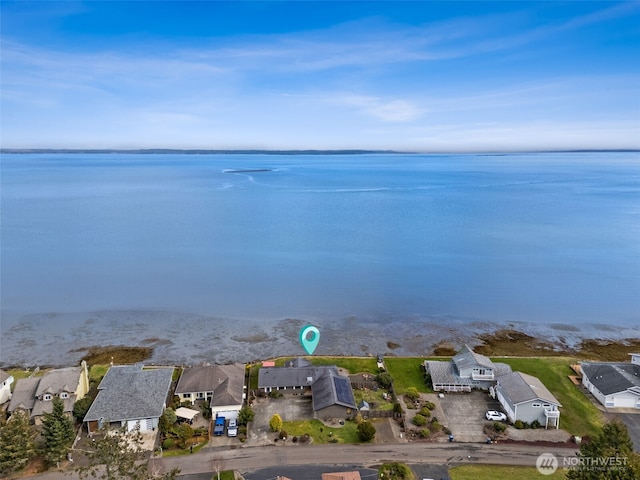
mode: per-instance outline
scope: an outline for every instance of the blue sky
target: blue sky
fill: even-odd
[[[119,2],[13,2],[1,1],[1,142],[3,148],[125,148],[390,149],[412,151],[486,151],[593,148],[640,148],[640,2],[305,2]]]

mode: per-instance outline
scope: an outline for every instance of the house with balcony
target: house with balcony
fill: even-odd
[[[559,428],[560,409],[561,405],[557,400],[538,378],[521,372],[512,372],[498,377],[495,386],[491,390],[500,403],[510,421],[515,422],[519,420],[526,423],[538,422],[546,428],[551,427]]]
[[[500,363],[494,363],[487,357],[473,351],[468,345],[464,345],[461,349],[449,362],[439,361],[425,361],[423,365],[433,385],[434,391],[461,392],[469,392],[473,389],[487,390],[494,385],[496,377],[512,372],[510,366]]]

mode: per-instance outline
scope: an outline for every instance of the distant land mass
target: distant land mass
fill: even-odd
[[[491,155],[517,153],[577,153],[600,152],[640,152],[640,149],[568,149],[546,150],[500,151],[484,151],[480,150],[476,152],[436,151],[431,152],[427,151],[422,152],[410,151],[384,150],[350,149],[330,149],[326,150],[318,149],[273,149],[178,149],[158,148],[136,149],[85,149],[63,148],[0,148],[0,154],[36,154],[40,153],[67,154],[191,154],[195,155],[208,154],[224,154],[228,155],[241,154],[286,155],[352,155],[375,154],[456,154],[463,153]]]
[[[347,155],[370,154],[391,154],[418,153],[416,152],[405,152],[390,150],[372,150],[356,149],[334,150],[317,150],[313,149],[305,150],[273,150],[251,149],[139,149],[22,149],[2,148],[0,153],[24,154],[41,153],[89,154],[201,154],[262,154],[285,155]]]

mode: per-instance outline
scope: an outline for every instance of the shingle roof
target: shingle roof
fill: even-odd
[[[425,366],[431,376],[432,382],[435,385],[472,385],[473,383],[472,378],[462,378],[458,376],[456,371],[452,362],[436,361],[425,361]]]
[[[8,409],[9,413],[17,409],[32,410],[36,401],[36,392],[40,379],[38,376],[33,378],[29,378],[17,379],[14,390]]]
[[[561,406],[559,402],[544,385],[539,379],[530,375],[519,372],[513,372],[499,377],[498,380],[499,387],[503,394],[508,397],[513,405],[519,404],[538,399],[556,405]]]
[[[143,370],[143,365],[134,365],[132,366],[112,366],[108,371],[98,387],[99,391],[97,396],[85,417],[84,421],[96,421],[102,419],[106,421],[122,421],[161,417],[172,379],[173,368],[163,368]]]
[[[327,371],[315,381],[312,386],[312,400],[314,412],[333,405],[340,405],[349,408],[356,408],[355,400],[349,379],[341,376],[333,371]]]
[[[230,405],[241,404],[243,399],[245,374],[245,365],[237,363],[226,365],[215,365],[185,368],[182,373],[176,387],[175,394],[202,392],[213,392],[212,406],[221,405]],[[219,403],[221,401],[229,403]]]
[[[583,362],[581,365],[582,372],[595,387],[604,395],[608,395],[620,392],[636,387],[640,387],[640,365],[635,364],[619,363]]]
[[[10,376],[8,373],[1,369],[0,370],[0,383],[1,383],[7,380]]]
[[[315,367],[314,366],[297,368],[293,367],[264,367],[259,370],[258,379],[258,388],[295,387],[310,386],[318,378],[326,372],[331,371],[337,373],[337,367],[333,366],[321,366]]]
[[[488,357],[474,352],[468,345],[464,345],[460,351],[451,359],[459,371],[472,366],[479,365],[488,368],[494,368],[494,364]]]
[[[80,366],[52,370],[45,373],[41,378],[35,395],[39,397],[44,393],[48,393],[56,395],[62,392],[74,393],[78,387],[83,368]]]

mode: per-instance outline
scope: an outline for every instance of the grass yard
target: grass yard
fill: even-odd
[[[427,386],[424,379],[424,373],[422,369],[422,364],[424,359],[417,357],[385,357],[384,362],[387,370],[393,378],[394,382],[394,388],[397,395],[400,396],[404,394],[408,388],[413,387],[417,388],[419,392],[428,393],[433,393]]]
[[[365,373],[370,373],[374,375],[378,374],[377,363],[373,357],[360,357],[324,356],[312,356],[310,357],[303,357],[314,365],[323,366],[336,366],[348,370],[350,374]],[[293,359],[293,357],[284,357],[275,360],[275,364],[279,367],[284,366],[285,362]]]
[[[542,357],[540,358],[494,358],[493,361],[509,364],[514,371],[518,371],[535,376],[548,388],[561,404],[560,428],[573,435],[586,436],[594,436],[598,434],[602,425],[602,415],[596,406],[584,395],[582,391],[571,382],[567,376],[573,373],[569,365],[576,363],[577,359],[566,357]]]
[[[379,388],[378,391],[368,390],[362,390],[356,389],[354,392],[354,396],[357,406],[363,399],[369,403],[372,410],[393,410],[393,401],[385,400],[383,397],[383,393],[387,393],[389,399],[392,399],[392,395],[384,390]]]
[[[452,480],[511,480],[515,479],[538,480],[554,480],[564,479],[566,472],[559,468],[553,475],[543,475],[534,467],[502,466],[504,465],[464,465],[455,467],[449,468],[449,475]]]
[[[314,419],[312,420],[284,422],[282,430],[286,431],[289,437],[287,441],[291,441],[293,436],[300,436],[308,433],[313,439],[313,444],[342,443],[361,443],[356,432],[356,423],[352,421],[346,421],[344,426],[337,428],[327,426],[318,420]],[[329,441],[334,439],[334,443]]]

